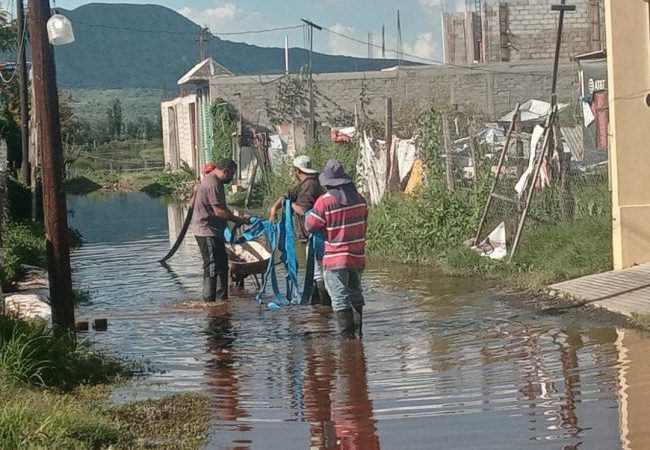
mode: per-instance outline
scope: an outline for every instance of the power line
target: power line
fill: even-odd
[[[112,30],[127,31],[152,34],[168,34],[177,36],[180,35],[196,36],[196,32],[180,32],[169,30],[142,29],[126,27],[119,27],[107,25],[89,23],[77,20],[73,20],[72,23],[83,25],[90,27],[108,29]],[[291,30],[301,28],[303,25],[295,25],[289,26],[264,29],[235,32],[209,32],[213,35],[222,36],[228,36],[252,34],[259,34],[271,32]]]
[[[514,72],[502,71],[489,69],[476,66],[468,66],[446,63],[441,61],[415,55],[403,52],[401,52],[401,55],[427,62],[435,64],[448,66],[453,68],[460,69],[470,70],[488,73],[513,75]],[[326,27],[322,27],[322,29],[330,33],[360,44],[367,45],[369,44],[361,40],[330,29]],[[516,72],[516,73],[525,75],[541,77],[548,77],[552,74],[548,73],[522,72]],[[393,52],[397,54],[399,50],[393,49],[388,49],[385,51]],[[381,45],[373,45],[374,47],[381,48]]]

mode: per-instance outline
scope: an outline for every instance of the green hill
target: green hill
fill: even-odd
[[[89,4],[63,13],[73,22],[76,43],[56,48],[57,77],[59,86],[70,88],[146,88],[175,90],[177,80],[197,61],[199,26],[171,9],[154,5],[108,4]],[[284,73],[284,48],[266,48],[223,40],[213,36],[210,41],[212,54],[215,59],[236,74],[265,74]],[[339,72],[363,70],[375,70],[396,65],[396,60],[372,60],[315,53],[313,57],[314,72]],[[293,47],[290,51],[291,70],[297,72],[307,60],[308,51]]]

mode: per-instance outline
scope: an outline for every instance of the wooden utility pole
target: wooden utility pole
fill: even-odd
[[[386,158],[386,178],[385,182],[386,184],[387,190],[390,190],[390,175],[392,163],[392,159],[391,150],[392,146],[393,124],[392,98],[386,98],[385,117],[385,136]]]
[[[27,187],[31,187],[31,170],[29,158],[29,121],[28,98],[28,82],[26,56],[27,44],[26,27],[23,0],[16,0],[17,16],[17,29],[19,56],[17,69],[18,73],[20,97],[21,131],[22,158],[21,169],[21,178],[23,182]]]
[[[34,106],[37,120],[40,125],[40,146],[42,153],[42,171],[44,214],[46,238],[47,262],[53,325],[73,330],[75,325],[74,306],[71,277],[71,271],[69,250],[66,200],[63,185],[64,175],[58,97],[53,50],[48,40],[46,24],[51,14],[48,0],[29,0],[29,17],[32,54],[34,96]]]

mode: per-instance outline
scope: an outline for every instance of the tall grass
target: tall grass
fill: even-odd
[[[537,289],[554,282],[611,269],[611,204],[606,184],[602,179],[580,183],[575,188],[575,216],[573,220],[564,221],[560,220],[554,191],[549,188],[532,208],[534,215],[547,219],[542,224],[529,219],[513,263],[494,262],[465,247],[462,242],[474,234],[487,196],[486,187],[466,188],[449,191],[435,181],[418,196],[410,197],[400,195],[388,197],[370,211],[367,244],[368,253],[372,258],[411,263],[432,265],[452,275],[474,275],[499,278],[508,284],[524,288]]]
[[[4,232],[5,256],[2,266],[1,275],[1,279],[3,291],[6,291],[19,274],[20,265],[30,265],[40,267],[45,267],[46,262],[45,257],[45,242],[43,225],[37,222],[21,224],[13,222],[7,222]]]
[[[107,448],[126,441],[117,426],[91,409],[88,405],[75,401],[74,397],[67,395],[63,396],[47,391],[35,391],[24,389],[10,390],[14,398],[4,398],[0,411],[0,447],[6,450],[41,449],[49,448],[79,450]]]
[[[93,351],[88,344],[76,341],[73,335],[54,331],[41,321],[29,321],[0,315],[0,383],[11,386],[26,385],[70,390],[82,384],[106,383],[115,380],[117,376],[129,374],[129,370],[119,359]]]

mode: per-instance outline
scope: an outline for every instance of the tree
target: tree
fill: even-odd
[[[9,12],[5,10],[0,7],[0,51],[4,52],[12,50],[15,48],[17,40],[17,34],[15,21],[9,21]]]
[[[117,139],[122,136],[122,131],[123,119],[121,101],[118,99],[114,99],[112,105],[107,110],[108,130],[109,134],[112,139]]]
[[[2,73],[4,79],[0,81],[1,90],[0,88],[0,139],[4,139],[7,144],[7,160],[10,170],[16,169],[22,162],[22,157],[20,135],[20,129],[18,124],[19,118],[19,97],[17,80],[13,72],[6,71]],[[9,15],[7,11],[0,8],[0,52],[10,52],[15,49],[17,41],[16,36],[17,34],[15,21],[9,20]],[[4,82],[10,79],[9,83]]]

